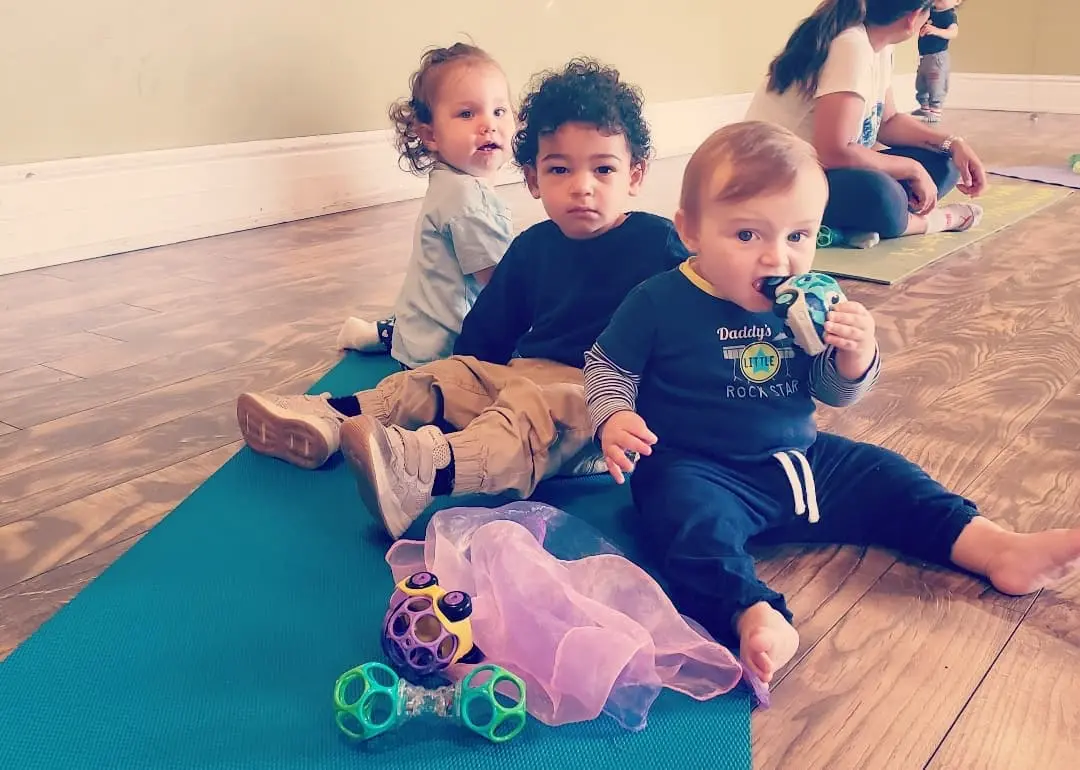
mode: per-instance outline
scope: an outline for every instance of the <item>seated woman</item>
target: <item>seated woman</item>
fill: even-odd
[[[971,203],[938,204],[938,200],[954,187],[974,199],[986,187],[986,175],[980,159],[962,138],[943,133],[896,109],[892,86],[894,45],[912,37],[928,21],[932,0],[826,0],[796,28],[782,52],[771,62],[767,79],[755,95],[745,118],[779,123],[814,145],[826,170],[831,192],[823,223],[842,233],[858,233],[849,245],[872,246],[881,238],[969,229],[981,219],[982,207]]]

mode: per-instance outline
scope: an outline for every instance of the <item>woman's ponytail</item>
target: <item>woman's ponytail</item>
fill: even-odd
[[[826,60],[832,40],[847,28],[864,22],[866,15],[866,0],[823,0],[810,16],[803,20],[791,35],[783,51],[771,62],[768,72],[768,91],[783,93],[794,84],[802,94],[812,97],[817,90],[819,74]]]

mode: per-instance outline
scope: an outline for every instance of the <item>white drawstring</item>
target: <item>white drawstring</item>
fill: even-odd
[[[773,456],[780,464],[784,470],[792,490],[796,515],[802,515],[808,512],[808,521],[812,524],[818,522],[820,518],[816,497],[816,489],[813,475],[809,463],[802,453],[795,450],[787,452],[777,452]],[[805,494],[797,472],[789,456],[794,456],[799,462],[805,482]]]

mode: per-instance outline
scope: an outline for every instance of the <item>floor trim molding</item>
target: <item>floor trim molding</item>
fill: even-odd
[[[15,165],[0,166],[0,275],[270,225],[423,196],[426,182],[400,170],[388,130],[283,139]],[[948,107],[1080,114],[1080,77],[993,75],[957,73],[952,78]],[[657,103],[646,108],[658,158],[689,154],[713,129],[742,118],[751,98],[749,93]],[[894,90],[899,110],[914,108],[914,73],[898,74]],[[510,167],[500,181],[513,184],[520,180],[517,170]]]
[[[4,166],[0,166],[0,275],[419,197],[425,193],[425,181],[400,169],[390,131],[369,131],[336,135],[261,141]],[[689,153],[717,126],[742,119],[750,96],[739,94],[654,104],[648,111],[658,158]],[[520,183],[517,168],[508,167],[500,183]]]
[[[1011,75],[1003,74],[957,73],[951,77],[947,105],[949,109],[971,109],[1039,113],[1051,113],[1080,115],[1080,76]]]

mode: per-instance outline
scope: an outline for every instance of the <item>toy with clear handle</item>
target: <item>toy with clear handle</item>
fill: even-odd
[[[396,728],[409,719],[430,716],[452,719],[468,729],[494,743],[502,743],[518,735],[526,724],[525,683],[514,674],[494,664],[479,665],[458,683],[434,689],[425,689],[400,678],[390,667],[378,662],[369,662],[344,673],[337,681],[334,691],[335,719],[343,733],[354,740],[369,740]]]

